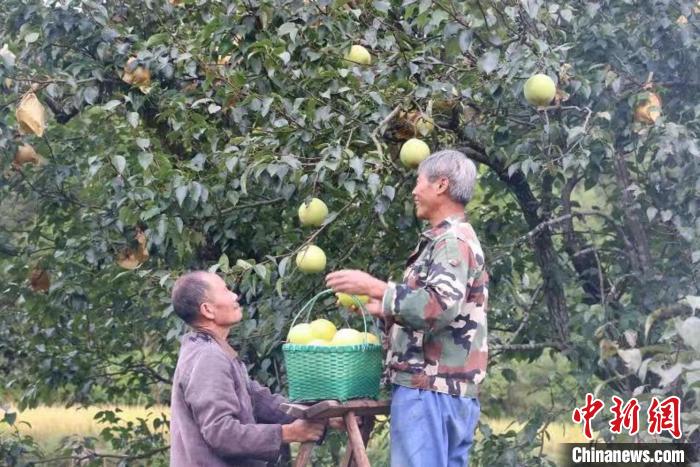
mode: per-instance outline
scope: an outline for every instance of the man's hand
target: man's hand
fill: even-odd
[[[293,442],[305,442],[318,441],[323,434],[325,426],[324,423],[310,421],[302,419],[299,419],[289,424],[282,425],[282,441],[286,444]]]
[[[387,283],[376,278],[365,272],[358,270],[341,270],[329,273],[326,277],[326,285],[330,288],[337,292],[359,295],[367,295],[375,299],[381,299],[387,287]]]

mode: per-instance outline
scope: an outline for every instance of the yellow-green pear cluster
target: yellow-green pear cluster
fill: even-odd
[[[328,320],[321,318],[308,323],[303,323],[297,324],[290,329],[287,338],[288,343],[300,345],[319,346],[342,346],[368,344],[378,345],[380,341],[376,335],[369,333],[361,332],[351,328],[345,328],[337,329],[335,325]]]

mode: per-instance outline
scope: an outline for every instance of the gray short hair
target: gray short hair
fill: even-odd
[[[201,304],[206,300],[206,295],[209,289],[209,284],[207,280],[208,271],[194,271],[186,274],[177,279],[173,287],[171,295],[172,302],[175,313],[188,324],[192,324],[198,316]]]
[[[431,182],[442,177],[447,178],[449,182],[449,195],[452,200],[461,204],[466,205],[471,198],[476,181],[477,170],[474,162],[461,152],[454,150],[443,150],[432,154],[427,158],[421,162],[418,168],[418,172],[424,174]]]

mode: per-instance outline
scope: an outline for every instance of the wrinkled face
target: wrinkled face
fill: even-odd
[[[223,327],[230,326],[238,322],[242,319],[242,310],[237,300],[238,296],[228,288],[224,280],[215,274],[210,274],[208,280],[209,289],[207,292],[205,301],[201,306],[201,313],[214,321],[218,325]]]
[[[412,192],[413,197],[416,208],[416,216],[420,219],[428,219],[430,214],[442,201],[441,197],[446,193],[446,188],[447,180],[439,178],[432,182],[422,173],[419,173],[415,187]]]

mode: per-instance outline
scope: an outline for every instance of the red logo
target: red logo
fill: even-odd
[[[647,412],[649,426],[647,431],[651,434],[659,434],[663,431],[667,431],[676,439],[681,438],[680,419],[680,399],[676,396],[670,396],[661,402],[655,397],[652,398],[650,407]]]
[[[623,406],[623,400],[616,396],[612,397],[614,405],[611,407],[611,411],[614,415],[614,419],[609,422],[610,428],[612,433],[620,434],[622,432],[622,428],[626,429],[630,435],[635,435],[639,430],[639,414],[640,406],[636,398],[633,398]]]
[[[573,422],[578,424],[583,421],[584,425],[584,434],[588,439],[592,439],[591,425],[591,421],[604,406],[604,402],[593,397],[592,393],[586,393],[586,405],[583,407],[574,409],[572,416]]]
[[[671,396],[661,401],[656,397],[652,397],[651,402],[647,410],[648,433],[654,435],[660,434],[665,430],[676,439],[681,438],[680,413],[680,399],[676,396]],[[609,423],[611,433],[621,434],[626,429],[629,435],[635,435],[639,430],[639,419],[640,405],[637,399],[633,398],[626,403],[617,396],[612,396],[613,404],[610,410],[614,417]],[[572,415],[573,422],[577,424],[583,423],[583,432],[587,439],[592,439],[591,422],[604,407],[604,402],[594,397],[591,393],[587,393],[585,406],[574,408]]]

